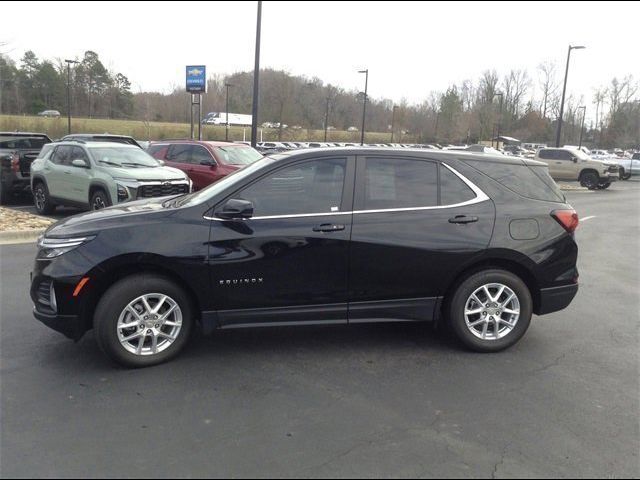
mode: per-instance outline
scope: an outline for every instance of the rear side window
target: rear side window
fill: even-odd
[[[537,166],[530,166],[523,164],[513,164],[484,161],[465,160],[465,163],[488,176],[510,190],[524,197],[539,200],[557,202],[564,202],[565,199],[554,180],[549,176],[547,165]]]
[[[366,161],[364,176],[364,198],[362,202],[362,209],[367,210],[438,206],[438,165],[434,162],[415,160],[380,158],[368,157]]]
[[[458,204],[472,200],[476,197],[475,193],[455,174],[443,165],[440,166],[440,205],[445,206]]]
[[[156,144],[154,145],[150,145],[147,150],[147,154],[148,153],[155,158],[160,159],[164,159],[166,155],[167,151],[169,147],[168,145]]]

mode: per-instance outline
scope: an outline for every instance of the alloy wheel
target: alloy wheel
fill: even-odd
[[[498,340],[504,338],[515,328],[520,316],[520,302],[514,291],[507,286],[499,283],[490,283],[480,287],[472,293],[465,304],[464,314],[466,326],[473,335],[482,340]]]
[[[176,301],[167,295],[159,293],[151,293],[140,296],[132,301],[122,310],[117,323],[117,335],[122,346],[129,352],[136,355],[147,356],[158,354],[171,346],[179,336],[182,326],[182,312]]]

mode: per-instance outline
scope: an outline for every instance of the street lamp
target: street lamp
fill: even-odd
[[[331,97],[327,97],[326,100],[325,120],[324,123],[324,142],[327,142],[328,122],[329,116],[329,112]]]
[[[68,134],[71,134],[71,105],[70,84],[70,70],[71,64],[78,64],[79,62],[74,60],[64,59],[67,64],[67,102],[68,130]]]
[[[259,100],[259,80],[260,58],[261,19],[262,9],[262,1],[258,1],[257,17],[256,38],[255,54],[254,77],[252,105],[252,116],[251,139],[251,145],[254,149],[256,147],[257,137],[258,106]]]
[[[579,140],[579,147],[577,148],[581,149],[583,136],[584,124],[586,113],[586,106],[582,106],[578,107],[578,110],[582,109],[583,113],[581,125]]]
[[[368,85],[368,76],[369,72],[367,68],[364,70],[358,71],[358,73],[365,73],[365,88],[364,92],[363,113],[362,120],[361,141],[361,146],[364,145],[365,126],[366,110],[367,99]]]
[[[233,86],[232,84],[226,83],[225,82],[226,92],[226,116],[225,114],[226,119],[225,140],[227,143],[228,141],[229,129],[229,88]]]
[[[502,116],[503,95],[502,91],[494,94],[494,98],[497,96],[501,97],[500,98],[500,105],[499,116],[497,124],[496,146],[499,149],[501,120]],[[492,141],[492,146],[493,144],[493,139]]]
[[[391,135],[391,141],[389,142],[393,143],[394,141],[395,118],[396,112],[399,107],[396,105],[394,105],[392,109],[392,116]]]
[[[561,102],[556,135],[556,148],[560,148],[561,134],[563,115],[565,98],[568,74],[570,59],[571,51],[575,49],[585,49],[585,46],[573,46],[569,45],[566,66],[564,82]]]

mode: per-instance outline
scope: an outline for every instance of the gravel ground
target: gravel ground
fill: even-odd
[[[0,207],[0,232],[15,231],[27,231],[40,230],[46,228],[56,221],[53,219],[39,216],[15,209]]]

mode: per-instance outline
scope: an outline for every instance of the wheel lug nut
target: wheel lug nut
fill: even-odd
[[[484,316],[488,315],[487,314],[486,310],[485,312],[482,312],[483,317]]]
[[[150,328],[147,332],[147,334],[151,334],[152,332],[152,331]]]
[[[159,324],[156,324],[155,327],[156,329],[159,328]]]

